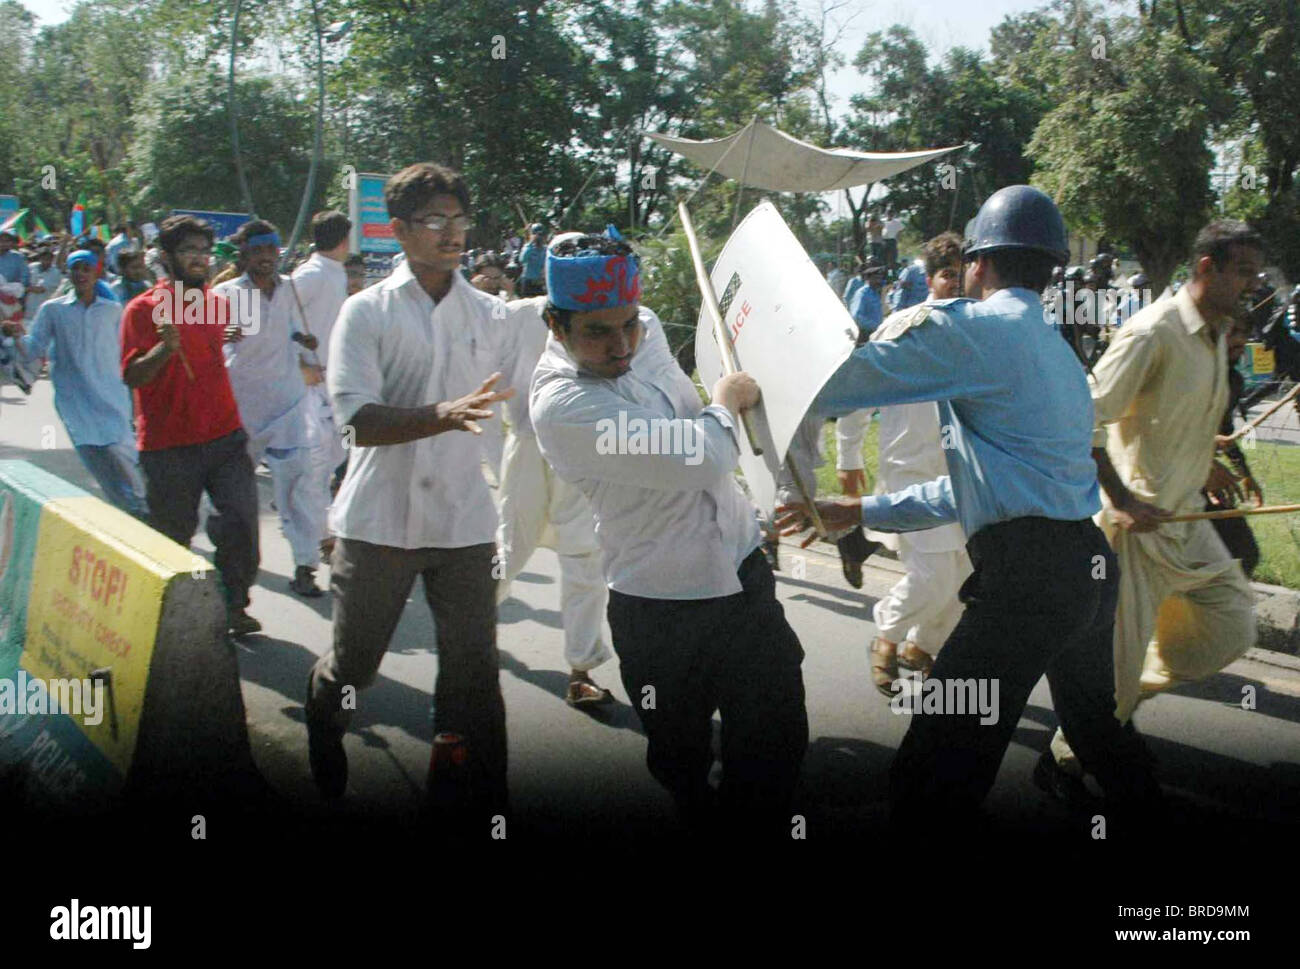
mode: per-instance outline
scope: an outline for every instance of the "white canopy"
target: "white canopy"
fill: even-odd
[[[812,193],[836,190],[879,181],[940,157],[963,146],[908,152],[864,152],[848,149],[824,149],[806,143],[756,119],[734,134],[720,139],[700,141],[647,132],[647,136],[698,165],[739,181],[745,186],[777,191]]]

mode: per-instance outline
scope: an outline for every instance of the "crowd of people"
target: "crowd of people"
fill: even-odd
[[[147,252],[130,238],[41,246],[21,268],[0,245],[0,275],[21,275],[29,312],[3,324],[20,362],[48,359],[57,410],[82,460],[111,502],[186,547],[203,519],[226,597],[229,635],[252,635],[260,554],[256,468],[266,465],[282,530],[294,556],[293,594],[318,597],[317,566],[328,560],[334,639],[307,678],[305,703],[310,769],[322,797],[342,797],[349,781],[344,739],[361,690],[374,681],[417,576],[435,620],[438,658],[428,804],[486,818],[508,811],[506,717],[498,678],[497,605],[539,544],[557,551],[570,706],[610,703],[591,671],[617,655],[622,684],[647,734],[647,763],[691,830],[786,837],[808,737],[800,639],[779,603],[762,523],[791,537],[809,530],[808,502],[782,481],[777,509],[757,509],[737,479],[739,420],[763,392],[746,372],[721,377],[704,401],[669,349],[662,322],[642,300],[639,257],[618,232],[548,234],[540,222],[496,251],[466,251],[472,201],[464,178],[434,163],[407,166],[384,187],[391,227],[404,258],[369,287],[347,247],[352,224],[338,211],[314,216],[312,256],[285,276],[277,226],[255,219],[219,243],[208,223],[184,214],[163,220]],[[861,330],[856,349],[825,385],[790,452],[810,481],[826,419],[836,417],[840,496],[815,502],[854,586],[879,537],[894,536],[905,575],[875,606],[867,675],[891,702],[915,682],[994,684],[992,712],[970,707],[912,719],[889,776],[894,818],[962,824],[976,818],[1033,687],[1046,674],[1061,727],[1034,773],[1040,787],[1079,809],[1095,805],[1082,776],[1095,775],[1124,833],[1136,833],[1165,810],[1163,794],[1132,713],[1148,696],[1219,670],[1255,642],[1250,550],[1208,521],[1176,518],[1262,492],[1230,438],[1236,397],[1230,364],[1250,333],[1244,299],[1258,288],[1264,253],[1260,236],[1241,222],[1213,221],[1196,238],[1188,281],[1175,293],[1131,307],[1096,360],[1044,313],[1068,256],[1064,222],[1050,198],[1024,185],[992,194],[963,234],[941,233],[887,285],[903,224],[892,213],[868,223],[871,248],[839,294]],[[605,441],[611,425],[637,425],[698,443],[686,454]],[[881,489],[868,496],[861,454],[866,424],[879,408]],[[712,717],[722,713],[722,783],[712,786]]]

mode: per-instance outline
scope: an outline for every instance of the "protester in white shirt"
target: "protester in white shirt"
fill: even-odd
[[[351,222],[342,212],[331,210],[315,214],[312,223],[314,250],[308,259],[291,274],[291,287],[308,330],[318,341],[316,351],[302,354],[301,365],[308,385],[309,415],[314,437],[311,457],[310,512],[321,540],[322,555],[332,551],[332,541],[328,538],[327,518],[331,495],[330,482],[347,458],[341,433],[335,424],[325,376],[328,364],[328,349],[333,328],[347,295],[347,276],[344,263],[348,256]]]
[[[595,684],[589,672],[613,657],[603,630],[608,597],[592,509],[587,497],[573,485],[558,477],[541,455],[529,415],[528,394],[520,392],[506,404],[511,428],[505,442],[499,493],[500,526],[496,537],[504,571],[497,602],[507,598],[511,584],[539,545],[554,548],[560,563],[560,604],[565,640],[565,658],[571,670],[565,702],[576,708],[607,704],[613,700],[611,693]],[[547,297],[537,297],[509,302],[511,325],[518,330],[520,350],[511,386],[526,389],[547,342],[548,329],[542,315]],[[557,241],[580,235],[575,233],[557,237]]]
[[[63,279],[63,275],[54,263],[54,250],[51,244],[41,244],[37,251],[37,260],[29,264],[29,285],[27,290],[24,317],[29,320],[34,320],[42,304],[53,297]]]
[[[688,826],[733,835],[788,837],[790,801],[808,741],[801,668],[802,650],[775,597],[772,571],[761,551],[756,514],[733,475],[739,458],[735,415],[758,402],[758,387],[746,373],[725,376],[713,387],[713,404],[702,406],[694,385],[673,359],[657,318],[639,308],[638,259],[618,237],[587,236],[556,246],[547,262],[549,340],[530,389],[530,411],[542,453],[561,478],[576,485],[593,503],[610,592],[609,619],[624,686],[648,736],[648,768],[672,794]],[[717,792],[709,785],[713,713],[720,711],[723,722],[723,780]]]
[[[337,423],[354,437],[347,473],[330,515],[337,538],[330,568],[334,603],[333,649],[316,663],[308,684],[307,716],[311,770],[318,787],[327,798],[344,794],[348,761],[342,744],[358,690],[371,684],[418,575],[437,626],[438,673],[434,691],[434,733],[446,742],[435,745],[429,776],[431,806],[440,802],[458,768],[470,776],[470,812],[484,820],[506,809],[506,732],[496,644],[496,591],[501,572],[496,553],[497,514],[481,468],[477,421],[492,417],[491,404],[513,395],[494,386],[513,365],[518,340],[500,299],[473,289],[458,270],[469,222],[470,200],[463,177],[436,164],[420,163],[396,173],[384,186],[391,227],[407,258],[385,280],[347,299],[332,334],[327,375]],[[464,763],[439,760],[441,751]]]
[[[312,480],[312,453],[313,437],[307,388],[299,364],[298,345],[313,351],[319,346],[315,336],[305,332],[288,277],[277,273],[280,239],[273,224],[256,219],[242,225],[231,239],[240,249],[247,272],[212,288],[227,297],[232,307],[231,334],[237,339],[225,345],[227,371],[248,441],[248,451],[255,469],[264,459],[272,475],[276,509],[294,557],[295,573],[288,587],[297,594],[312,599],[324,595],[313,579],[323,535]],[[248,313],[256,313],[246,330],[239,325]]]
[[[892,210],[887,210],[882,232],[884,243],[883,257],[891,274],[898,261],[898,239],[904,227],[903,222],[897,218]]]

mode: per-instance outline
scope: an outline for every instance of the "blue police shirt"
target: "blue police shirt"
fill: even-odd
[[[1085,375],[1070,349],[1046,323],[1039,295],[1021,287],[1000,290],[981,302],[964,299],[939,301],[891,315],[876,339],[856,349],[825,385],[814,406],[821,413],[842,414],[867,407],[937,400],[948,476],[889,495],[863,498],[863,524],[881,531],[913,531],[959,520],[968,538],[988,525],[1029,515],[1071,521],[1089,518],[1101,508],[1092,446],[1093,406]]]
[[[879,292],[873,287],[869,285],[863,285],[857,290],[849,304],[850,313],[864,335],[869,335],[881,324],[883,315],[882,303]]]
[[[924,266],[918,262],[913,262],[903,270],[887,298],[891,311],[896,311],[920,304],[926,300],[929,292]]]
[[[90,306],[81,303],[74,292],[42,303],[28,334],[19,339],[18,344],[24,355],[29,358],[49,356],[51,381],[55,392],[55,407],[74,445],[103,445],[132,442],[134,438],[131,423],[132,409],[130,393],[121,376],[121,349],[119,335],[122,305],[98,294]]]
[[[5,281],[12,283],[20,283],[25,287],[29,285],[30,270],[27,260],[17,249],[13,249],[8,252],[0,255],[0,276],[4,277]]]
[[[546,248],[542,245],[530,242],[521,250],[519,262],[522,268],[521,278],[532,281],[542,279],[546,263]]]
[[[851,305],[853,298],[858,290],[864,285],[864,281],[861,276],[854,274],[848,281],[845,287],[842,298],[846,306]]]

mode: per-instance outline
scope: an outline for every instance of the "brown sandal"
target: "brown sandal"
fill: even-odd
[[[913,642],[905,641],[898,653],[898,664],[908,669],[920,672],[923,679],[930,676],[934,661],[932,657]]]
[[[896,651],[897,647],[877,636],[872,641],[869,648],[869,656],[872,682],[881,694],[892,699],[895,694],[892,688],[894,682],[899,676]]]

